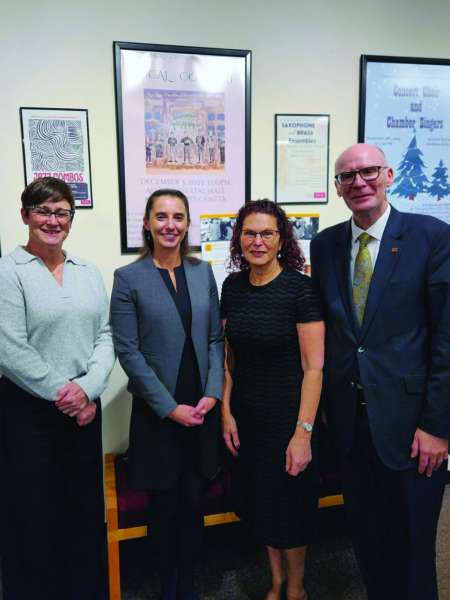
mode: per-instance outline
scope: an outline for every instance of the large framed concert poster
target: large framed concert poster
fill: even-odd
[[[247,50],[232,50],[119,42],[114,42],[115,78],[122,253],[134,253],[141,245],[142,218],[147,197],[156,189],[178,189],[185,193],[190,203],[191,223],[189,233],[191,246],[200,247],[200,214],[234,212],[250,197],[250,84],[251,52]]]
[[[394,169],[395,179],[388,191],[389,202],[401,211],[432,215],[450,223],[450,183],[449,179],[450,155],[450,60],[362,55],[360,66],[360,90],[359,141],[375,144],[383,150],[389,163]]]

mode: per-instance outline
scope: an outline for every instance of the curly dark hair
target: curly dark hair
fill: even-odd
[[[274,216],[277,221],[277,226],[282,244],[278,257],[280,264],[284,267],[303,272],[305,259],[297,242],[294,235],[291,222],[289,221],[285,212],[280,206],[267,199],[259,199],[257,200],[248,202],[241,207],[238,213],[230,245],[230,250],[229,269],[233,271],[240,271],[249,269],[249,265],[243,255],[240,240],[244,221],[247,216],[253,213],[262,213]]]

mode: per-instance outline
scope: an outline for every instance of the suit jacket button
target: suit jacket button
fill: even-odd
[[[360,353],[364,353],[366,350],[367,349],[363,346],[359,346],[361,347],[358,347],[357,352]]]

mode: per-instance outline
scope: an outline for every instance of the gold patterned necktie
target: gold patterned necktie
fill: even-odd
[[[364,232],[357,238],[359,242],[359,249],[355,260],[353,284],[353,299],[356,312],[360,326],[363,320],[367,297],[373,270],[372,262],[370,252],[367,246],[372,237],[368,233]]]

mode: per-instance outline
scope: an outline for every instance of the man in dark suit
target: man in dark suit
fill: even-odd
[[[356,144],[342,153],[336,161],[336,190],[352,212],[351,220],[322,231],[311,243],[312,273],[323,298],[327,328],[326,362],[324,374],[324,402],[325,414],[340,451],[342,466],[342,482],[355,550],[370,600],[437,600],[435,557],[436,532],[447,472],[448,440],[450,436],[450,226],[430,216],[400,213],[387,203],[386,190],[393,182],[394,174],[381,150],[369,144]]]

